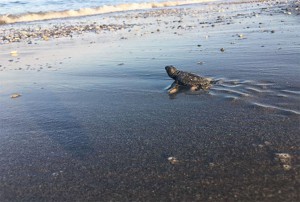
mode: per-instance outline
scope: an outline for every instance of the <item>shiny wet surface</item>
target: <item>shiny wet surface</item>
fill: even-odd
[[[299,177],[299,85],[299,25],[295,23],[294,18],[279,16],[265,17],[263,23],[272,23],[267,26],[275,29],[276,33],[262,32],[258,28],[260,20],[255,18],[241,19],[244,26],[258,26],[244,32],[246,40],[236,36],[236,29],[241,30],[239,22],[204,29],[208,32],[186,32],[184,37],[175,35],[174,39],[165,33],[133,39],[121,40],[116,43],[100,43],[78,46],[72,43],[64,51],[64,59],[47,61],[47,54],[38,56],[43,68],[38,71],[40,65],[18,71],[18,62],[1,71],[0,118],[1,123],[0,144],[0,198],[4,201],[22,200],[27,201],[58,201],[63,200],[72,201],[103,200],[124,201],[157,200],[194,201],[221,200],[292,201],[297,199],[298,195],[297,185]],[[165,72],[164,66],[172,64],[188,71],[219,80],[208,92],[202,91],[192,92],[187,89],[178,93],[175,97],[170,97],[165,89],[173,82]],[[278,153],[288,153],[292,159],[286,163],[277,158]],[[175,157],[179,163],[171,164],[168,157]],[[11,93],[20,93],[21,97],[10,99]],[[230,26],[227,32],[222,32],[224,26]],[[73,51],[74,46],[81,52]],[[203,60],[202,66],[196,63]],[[225,52],[219,51],[224,46]],[[289,37],[281,37],[282,33]]]

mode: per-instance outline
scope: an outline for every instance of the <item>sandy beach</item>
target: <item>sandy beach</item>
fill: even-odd
[[[0,201],[246,201],[298,201],[300,176],[300,34],[299,1],[258,1],[239,3],[233,1],[229,3],[216,2],[193,4],[170,7],[111,13],[81,17],[0,25]],[[165,65],[174,65],[179,69],[217,80],[209,91],[184,89],[170,96],[167,90],[173,82],[164,69]]]

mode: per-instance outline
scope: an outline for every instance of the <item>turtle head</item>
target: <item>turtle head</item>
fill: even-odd
[[[172,78],[176,77],[177,75],[178,70],[173,66],[171,64],[170,66],[166,66],[165,69],[169,76]]]

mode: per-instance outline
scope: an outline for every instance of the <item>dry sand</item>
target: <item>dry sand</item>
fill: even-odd
[[[299,102],[300,82],[299,36],[300,30],[297,4],[268,1],[242,4],[209,4],[174,8],[101,15],[82,18],[36,22],[1,26],[0,49],[0,197],[1,201],[223,201],[295,201],[299,200],[300,160],[299,118],[300,110]],[[163,67],[172,64],[183,70],[220,80],[209,92],[184,90],[170,97],[165,89],[172,83]]]

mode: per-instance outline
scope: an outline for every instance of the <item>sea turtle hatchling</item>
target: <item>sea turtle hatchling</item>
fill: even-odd
[[[179,86],[185,86],[190,87],[193,91],[201,89],[206,90],[208,90],[214,82],[211,78],[207,78],[191,73],[178,70],[173,66],[171,65],[165,67],[166,71],[171,78],[175,80],[174,82],[169,89],[169,94],[173,94],[179,91]]]

